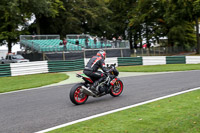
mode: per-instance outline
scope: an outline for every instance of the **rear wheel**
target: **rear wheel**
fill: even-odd
[[[122,93],[123,89],[123,82],[122,81],[118,79],[112,87],[111,85],[111,88],[110,95],[114,97],[116,97],[120,95]]]
[[[77,105],[79,105],[83,104],[87,101],[88,97],[88,95],[87,95],[82,92],[82,88],[83,84],[82,83],[78,83],[80,84],[77,84],[71,88],[70,95],[70,99],[72,102],[73,103]]]

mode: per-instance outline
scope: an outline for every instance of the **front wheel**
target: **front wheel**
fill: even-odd
[[[87,101],[88,97],[88,95],[84,94],[82,91],[82,86],[85,84],[80,83],[78,84],[77,84],[71,88],[70,93],[70,99],[72,102],[73,103],[77,105],[79,105],[83,104]]]
[[[115,85],[111,86],[110,95],[114,97],[116,97],[120,95],[122,93],[123,89],[123,82],[122,81],[118,79],[114,84]]]

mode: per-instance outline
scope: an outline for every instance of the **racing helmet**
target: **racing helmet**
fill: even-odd
[[[101,56],[103,59],[104,61],[106,57],[106,52],[102,50],[101,49],[98,53],[97,51],[97,56]]]

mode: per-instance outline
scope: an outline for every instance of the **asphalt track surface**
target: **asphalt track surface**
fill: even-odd
[[[180,72],[150,75],[126,77],[120,78],[124,83],[124,91],[120,97],[114,98],[109,95],[99,98],[89,97],[88,101],[84,105],[78,106],[72,104],[69,98],[69,93],[70,89],[74,84],[55,86],[49,87],[33,90],[11,93],[0,95],[0,133],[30,133],[42,130],[66,123],[93,115],[101,113],[126,106],[135,104],[167,95],[186,90],[200,86],[199,77],[200,79],[200,71],[189,71],[187,72]]]

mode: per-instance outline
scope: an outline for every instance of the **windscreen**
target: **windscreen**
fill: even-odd
[[[19,55],[15,55],[14,54],[13,59],[24,59],[23,56]]]

